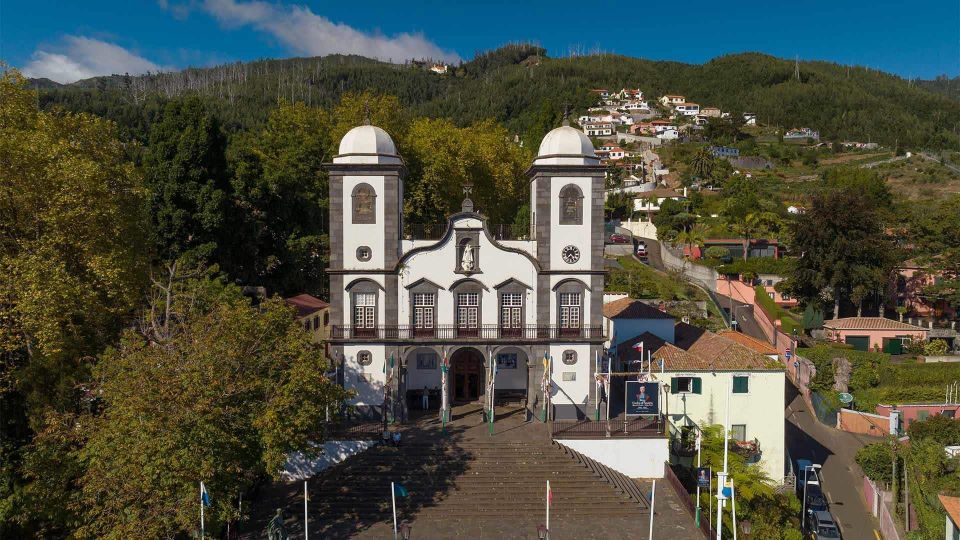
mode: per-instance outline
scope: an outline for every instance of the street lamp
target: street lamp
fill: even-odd
[[[399,537],[403,540],[410,540],[412,528],[410,524],[406,522],[402,522],[399,527]]]
[[[545,540],[549,538],[549,532],[545,525],[540,524],[542,525],[538,525],[537,530],[538,540]]]
[[[818,464],[813,464],[804,467],[804,485],[801,520],[802,518],[801,527],[804,532],[806,528],[807,514],[806,508],[807,498],[807,480],[809,471],[812,470],[816,471],[821,469],[822,466]]]

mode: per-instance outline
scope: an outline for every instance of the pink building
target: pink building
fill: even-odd
[[[851,345],[855,349],[865,351],[869,350],[886,352],[892,354],[902,354],[904,345],[912,340],[926,341],[929,329],[881,317],[852,317],[825,321],[823,325],[828,339],[834,341]]]
[[[928,286],[936,284],[939,277],[938,273],[932,272],[910,259],[904,263],[894,276],[889,288],[890,303],[895,307],[905,306],[909,315],[923,317],[948,318],[953,319],[957,317],[957,311],[946,302],[942,300],[931,302],[923,297],[923,289]]]
[[[942,414],[952,418],[956,418],[960,409],[960,404],[916,404],[882,405],[876,405],[876,414],[889,418],[892,411],[896,411],[899,416],[898,428],[901,433],[905,433],[911,424],[915,421],[921,421],[933,416]]]

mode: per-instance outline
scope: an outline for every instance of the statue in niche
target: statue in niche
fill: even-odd
[[[464,247],[461,262],[461,269],[466,272],[470,272],[474,270],[475,265],[474,252],[473,254],[474,249],[471,243],[467,243]]]

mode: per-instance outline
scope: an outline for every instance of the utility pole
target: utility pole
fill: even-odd
[[[797,54],[795,57],[795,76],[798,82],[800,81],[799,59],[798,55]]]

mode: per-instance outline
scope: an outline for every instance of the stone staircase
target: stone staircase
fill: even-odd
[[[552,515],[574,517],[636,517],[647,512],[648,503],[634,482],[586,457],[546,440],[524,441],[477,437],[471,440],[444,439],[428,441],[406,441],[398,448],[380,445],[352,458],[311,480],[311,498],[321,523],[330,524],[347,521],[357,524],[378,522],[391,518],[390,481],[398,482],[408,489],[410,496],[396,499],[399,519],[464,519],[488,517],[519,517],[540,516],[544,514],[546,481],[550,480],[553,492]]]

